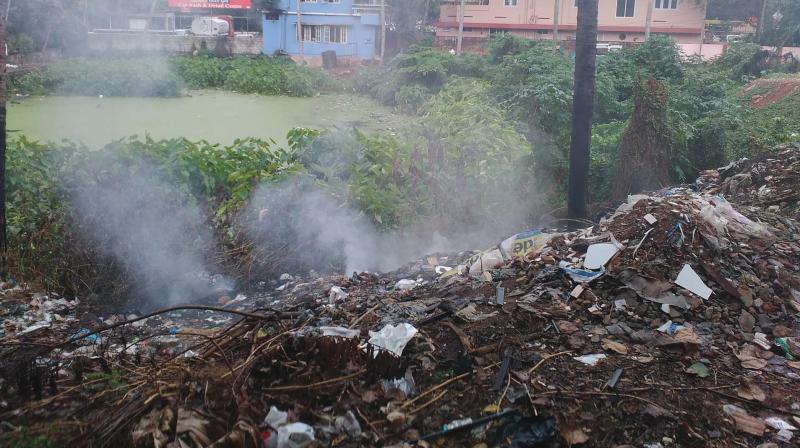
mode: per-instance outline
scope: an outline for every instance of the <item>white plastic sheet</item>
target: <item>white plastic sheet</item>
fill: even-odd
[[[387,325],[377,332],[369,331],[370,337],[368,342],[373,345],[389,351],[399,357],[410,340],[417,334],[418,330],[408,323],[403,323],[398,325]]]

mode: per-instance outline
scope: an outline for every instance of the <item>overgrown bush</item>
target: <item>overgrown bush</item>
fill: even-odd
[[[735,43],[728,47],[725,53],[715,60],[713,64],[716,69],[727,72],[732,80],[741,82],[747,80],[752,77],[760,75],[763,68],[762,63],[758,62],[763,58],[761,49],[759,45],[754,43]]]
[[[136,60],[118,60],[70,59],[49,66],[42,71],[36,71],[13,78],[10,84],[13,93],[40,95],[40,94],[125,96],[164,97],[175,97],[181,94],[182,84],[180,79],[164,61],[156,59]]]
[[[273,181],[303,169],[298,159],[303,146],[317,133],[299,128],[289,135],[290,148],[280,148],[269,142],[253,139],[238,140],[228,147],[183,139],[159,140],[133,138],[114,142],[97,151],[70,144],[48,145],[30,141],[23,137],[9,142],[7,178],[10,272],[17,277],[41,282],[45,287],[68,294],[101,293],[111,297],[122,295],[133,274],[109,257],[97,242],[110,239],[97,224],[81,230],[90,223],[101,223],[113,218],[111,211],[96,207],[87,215],[85,206],[75,207],[75,201],[86,188],[127,179],[138,179],[148,172],[170,187],[166,203],[151,204],[162,208],[191,203],[207,211],[210,222],[197,221],[196,225],[216,228],[221,243],[233,237],[230,231],[231,220],[249,197],[253,188],[261,182]]]
[[[301,67],[284,58],[244,57],[225,59],[204,54],[197,56],[181,56],[171,59],[98,60],[90,59],[71,59],[54,64],[43,70],[38,70],[19,76],[11,77],[10,90],[15,93],[30,95],[58,94],[71,95],[139,96],[173,97],[179,96],[184,86],[191,89],[220,88],[245,93],[254,93],[270,95],[312,96],[322,92],[336,90],[338,86],[337,82],[323,70]]]

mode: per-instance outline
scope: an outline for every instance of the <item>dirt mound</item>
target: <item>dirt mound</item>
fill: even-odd
[[[759,79],[754,81],[744,88],[743,92],[746,94],[753,92],[763,92],[752,95],[749,105],[753,108],[763,108],[796,94],[800,92],[800,76],[793,78],[769,79]]]

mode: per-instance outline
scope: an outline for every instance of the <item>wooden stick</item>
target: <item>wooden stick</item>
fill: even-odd
[[[418,412],[422,410],[435,402],[441,398],[446,394],[448,393],[448,390],[445,390],[427,402],[414,409],[410,411],[409,410],[409,414],[413,414]]]
[[[550,359],[560,356],[572,353],[568,351],[564,351],[551,355],[547,356],[541,360],[533,367],[527,371],[527,374],[530,374],[537,370],[541,365]]]
[[[409,406],[421,398],[430,394],[452,383],[468,376],[476,372],[478,370],[473,370],[464,373],[452,378],[447,380],[419,395],[413,399],[406,402],[400,408],[405,408]],[[501,363],[497,362],[487,367],[487,368],[491,368],[496,366]]]
[[[349,329],[351,329],[360,322],[369,314],[373,312],[378,309],[381,305],[380,303],[376,305],[368,310],[349,325]]]
[[[307,385],[295,385],[270,388],[262,389],[270,392],[308,389],[325,386],[348,380],[359,376],[366,372],[366,369],[362,369],[357,372],[353,374],[341,377],[315,383]]]

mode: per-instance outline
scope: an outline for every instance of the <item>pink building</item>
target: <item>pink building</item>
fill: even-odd
[[[559,40],[574,40],[577,20],[577,0],[467,0],[464,12],[464,45],[470,45],[485,39],[495,32],[510,32],[521,37],[533,39],[552,39],[557,5],[559,10],[558,17]],[[648,5],[648,1],[654,2],[651,30],[653,34],[669,34],[677,43],[702,43],[707,0],[599,0],[598,42],[621,42],[630,43],[643,42]],[[435,23],[437,43],[448,45],[455,42],[458,29],[458,12],[460,0],[446,0],[441,8],[439,21]]]

